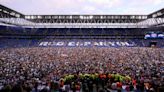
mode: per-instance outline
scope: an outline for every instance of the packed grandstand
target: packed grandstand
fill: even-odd
[[[0,92],[164,92],[164,16],[164,9],[159,10],[148,15],[25,15],[7,7],[0,5]]]

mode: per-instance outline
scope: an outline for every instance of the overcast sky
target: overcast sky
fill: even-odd
[[[24,14],[124,14],[122,15],[129,14],[148,14],[153,12],[162,8],[164,8],[164,0],[0,0],[0,4],[4,5],[15,10],[20,12]]]

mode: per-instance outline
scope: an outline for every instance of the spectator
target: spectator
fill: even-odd
[[[0,76],[1,91],[10,92],[14,92],[15,90],[18,92],[26,91],[27,92],[37,92],[64,91],[70,90],[88,92],[95,91],[99,92],[104,91],[119,90],[119,91],[123,90],[134,91],[132,90],[141,91],[145,90],[152,91],[157,91],[159,87],[164,87],[163,65],[164,66],[163,60],[164,62],[164,49],[162,48],[102,48],[42,48],[36,47],[34,48],[25,48],[5,49],[0,51]],[[149,83],[149,86],[145,85],[145,83]]]

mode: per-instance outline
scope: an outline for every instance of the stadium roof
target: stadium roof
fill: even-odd
[[[94,14],[103,15],[125,15],[139,15],[143,14],[143,15],[152,13],[152,12],[160,9],[163,8],[164,2],[164,0],[0,0],[0,4],[4,5],[12,9],[20,12],[26,15],[60,15],[81,14],[86,14],[91,15],[89,14],[96,15]]]
[[[141,28],[154,25],[159,25],[163,24],[164,20],[164,8],[161,9],[157,11],[151,11],[151,13],[147,14],[100,14],[70,14],[51,14],[53,15],[47,14],[43,14],[45,15],[39,14],[29,14],[23,13],[19,11],[19,12],[13,8],[0,4],[0,21],[5,23],[17,25],[32,26],[38,24],[44,27],[46,24],[46,27],[57,27],[62,24],[62,27],[66,27],[71,25],[71,27],[77,26],[79,27],[84,26],[82,24],[86,25],[90,27],[103,27],[111,27],[110,25],[118,27],[118,25],[121,26],[130,28],[133,27],[137,28],[139,24]],[[130,27],[126,25],[129,25],[132,24]],[[23,7],[20,9],[24,9],[24,7]],[[90,25],[89,25],[86,23],[90,23]],[[26,7],[25,8],[26,10]],[[70,24],[71,23],[73,24]],[[80,23],[80,26],[79,25]],[[98,25],[100,26],[97,26]]]

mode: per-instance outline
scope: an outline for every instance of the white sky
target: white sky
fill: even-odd
[[[15,10],[20,12],[24,14],[39,14],[43,15],[58,14],[90,14],[88,15],[95,14],[124,14],[122,15],[129,14],[148,14],[158,10],[164,8],[164,0],[0,0],[0,4],[4,5]]]

